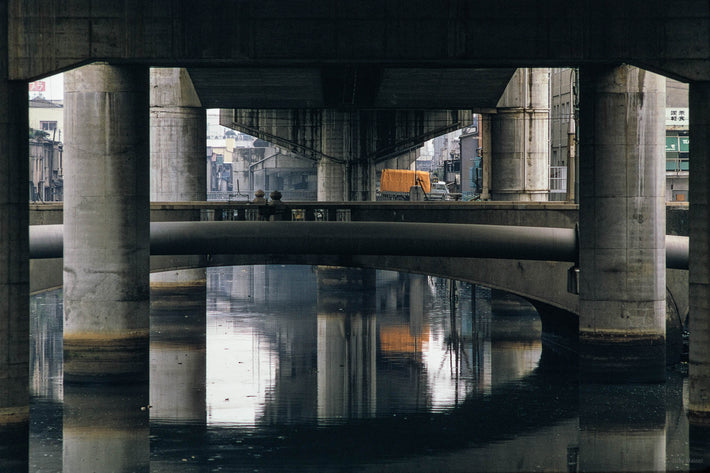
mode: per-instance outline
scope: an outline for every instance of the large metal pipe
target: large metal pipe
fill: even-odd
[[[675,269],[689,269],[689,237],[672,235],[666,235],[665,243],[666,263],[666,268]]]
[[[560,228],[467,224],[363,222],[157,222],[151,223],[151,255],[235,254],[333,254],[466,257],[577,262],[577,243],[574,229]],[[63,225],[39,225],[30,227],[30,258],[61,258]],[[688,269],[688,238],[668,235],[666,239],[667,268]]]

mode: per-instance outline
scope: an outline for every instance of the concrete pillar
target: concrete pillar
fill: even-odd
[[[482,178],[482,188],[480,196],[480,200],[490,200],[491,198],[490,190],[491,182],[492,139],[491,134],[491,126],[492,120],[490,114],[481,114],[479,124],[479,132],[481,140]]]
[[[521,201],[548,201],[549,184],[549,69],[518,69],[511,79],[498,104],[497,113],[491,116],[491,139],[492,143],[491,164],[491,199],[496,200]]]
[[[690,326],[689,355],[689,410],[691,422],[697,423],[710,424],[710,264],[708,264],[710,253],[710,106],[710,82],[690,83],[689,97],[690,111],[690,154],[692,158],[689,185],[690,213],[689,217],[690,231],[689,299]]]
[[[318,201],[374,201],[376,174],[375,163],[363,156],[363,149],[361,145],[363,131],[361,126],[374,126],[375,120],[363,120],[359,113],[325,110],[321,122],[323,128],[321,148],[324,155],[332,158],[322,157],[318,162],[318,178],[317,197]]]
[[[665,378],[665,175],[664,137],[665,78],[630,66],[625,66],[590,68],[582,70],[582,86],[580,127],[580,311],[579,326],[580,366],[586,377],[602,377],[626,382],[633,381],[662,382]]]
[[[347,117],[343,112],[333,111],[323,111],[321,123],[322,128],[321,139],[321,148],[323,155],[331,157],[335,159],[323,157],[319,159],[317,169],[317,201],[347,201],[346,171],[347,167],[348,139],[346,135],[346,127],[349,128],[349,121],[345,123]]]
[[[414,148],[394,157],[388,159],[384,161],[380,161],[376,166],[376,172],[380,172],[383,169],[407,169],[414,170],[416,160],[419,156],[420,148]]]
[[[149,154],[149,77],[147,68],[96,64],[71,71],[65,75],[65,126],[64,299],[64,381],[110,381],[146,379],[148,375],[149,313]]]
[[[29,305],[29,244],[28,235],[29,215],[27,177],[29,172],[27,84],[23,82],[11,82],[0,80],[0,315],[0,424],[27,421],[29,413],[28,405]]]
[[[151,358],[150,367],[152,419],[204,421],[206,416],[205,399],[206,365],[206,272],[205,267],[194,269],[151,274]],[[206,149],[206,111],[202,106],[187,71],[179,68],[151,68],[150,73],[150,110],[151,176],[150,193],[151,201],[173,202],[188,201],[206,201],[207,175],[205,163]],[[193,265],[204,264],[203,257],[187,257]]]
[[[346,181],[348,184],[349,192],[348,201],[374,201],[376,188],[375,184],[376,178],[376,172],[374,162],[364,159],[349,162],[347,168],[347,177]]]
[[[206,201],[206,112],[200,102],[189,75],[185,69],[175,68],[152,68],[150,72],[150,144],[151,174],[150,195],[151,201]]]
[[[13,454],[8,460],[17,465],[27,464],[27,455],[29,408],[28,386],[29,382],[29,235],[28,180],[29,168],[27,83],[8,81],[7,42],[8,2],[0,2],[0,59],[0,105],[0,425],[15,424],[11,429],[20,432],[15,450],[19,457]],[[3,460],[0,460],[0,470],[4,469]]]
[[[346,201],[345,194],[345,165],[339,163],[327,158],[322,158],[318,161],[317,170],[317,201]]]

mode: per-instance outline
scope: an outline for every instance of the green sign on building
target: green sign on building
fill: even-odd
[[[666,146],[665,148],[667,153],[672,152],[689,152],[689,136],[666,136]]]

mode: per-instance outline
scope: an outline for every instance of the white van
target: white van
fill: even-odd
[[[428,195],[429,200],[450,200],[450,194],[447,187],[446,182],[439,181],[431,183],[431,191]]]

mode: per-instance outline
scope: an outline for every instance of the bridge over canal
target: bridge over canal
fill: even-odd
[[[546,340],[574,351],[579,309],[576,272],[578,244],[575,228],[577,212],[576,205],[547,203],[456,202],[428,203],[337,203],[295,202],[283,203],[280,210],[282,221],[256,222],[247,220],[267,211],[267,207],[243,203],[205,202],[154,203],[151,208],[151,272],[209,266],[263,264],[305,264],[364,267],[434,275],[502,289],[530,300],[541,313]],[[667,208],[667,328],[668,362],[678,361],[681,332],[688,312],[687,257],[687,238],[677,235],[687,232],[687,205],[670,204]],[[61,205],[34,205],[32,212],[33,223],[42,224],[31,227],[32,289],[37,291],[62,285],[62,266],[61,262],[63,230]],[[350,222],[335,222],[345,217]]]

